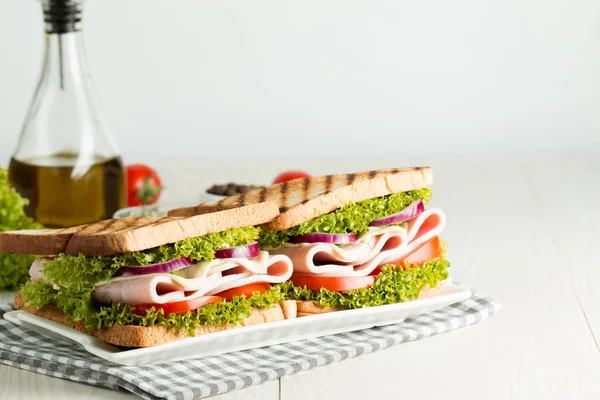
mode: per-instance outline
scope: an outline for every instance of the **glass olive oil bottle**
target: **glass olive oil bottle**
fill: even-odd
[[[26,213],[48,227],[65,227],[92,222],[111,217],[116,210],[125,206],[126,196],[126,185],[124,169],[114,142],[105,126],[92,80],[88,71],[81,29],[82,9],[82,0],[41,0],[45,26],[45,49],[41,75],[21,132],[20,138],[9,167],[9,181],[19,193],[30,200]]]

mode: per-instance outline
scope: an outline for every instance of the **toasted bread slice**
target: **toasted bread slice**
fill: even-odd
[[[71,324],[67,321],[66,314],[56,306],[45,306],[39,310],[25,305],[20,293],[16,294],[14,302],[15,308],[56,322],[94,336],[107,343],[124,347],[147,347],[171,342],[189,337],[184,330],[174,331],[166,327],[157,325],[144,327],[143,326],[123,325],[97,330],[90,330],[85,328],[82,321]],[[236,326],[227,325],[198,327],[195,331],[196,336],[235,328],[288,319],[297,317],[295,311],[286,314],[284,310],[295,310],[294,301],[286,300],[267,309],[254,308],[249,316]]]
[[[413,168],[380,170],[297,179],[264,188],[260,188],[238,195],[228,197],[215,202],[205,203],[195,206],[176,209],[169,211],[169,216],[187,216],[208,213],[268,201],[276,202],[281,213],[277,218],[261,226],[264,230],[275,231],[287,229],[337,209],[350,202],[356,202],[393,193],[425,188],[433,184],[433,175],[431,167],[417,167]]]
[[[312,315],[313,314],[320,314],[337,311],[341,310],[341,308],[321,306],[318,302],[314,301],[302,301],[298,300],[296,303],[297,311],[297,315],[300,316],[300,314]]]
[[[8,231],[0,233],[0,253],[32,254],[35,255],[55,255],[65,251],[68,243],[74,234],[86,227],[86,225],[62,229],[48,229],[30,230]]]
[[[172,217],[130,217],[107,220],[66,230],[41,230],[28,233],[24,231],[9,231],[0,233],[0,251],[9,253],[55,255],[64,252],[71,255],[82,253],[87,256],[104,256],[144,250],[182,240],[236,228],[261,224],[273,219],[279,214],[277,205],[272,202],[264,202],[234,209],[184,218]]]

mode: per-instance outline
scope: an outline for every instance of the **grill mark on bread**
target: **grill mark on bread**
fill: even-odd
[[[85,224],[87,225],[82,225],[80,226],[63,228],[55,230],[53,230],[57,235],[68,234],[74,234],[80,232],[86,227],[90,224]]]
[[[136,218],[128,223],[126,223],[130,221],[120,221],[118,222],[122,223],[109,233],[116,233],[142,226],[144,226],[138,223],[143,218],[141,217],[134,217]],[[93,233],[106,233],[108,232],[103,232],[104,228],[100,230]]]
[[[325,181],[325,193],[329,193],[331,190],[332,181],[333,179],[333,175],[327,175]]]
[[[240,195],[238,199],[238,207],[240,207],[244,205],[244,203],[247,192],[245,192]]]
[[[112,219],[112,220],[103,226],[102,230],[106,230],[107,229],[111,226],[117,222],[117,219]]]
[[[92,224],[82,227],[82,229],[77,232],[79,233],[87,233],[87,231],[91,229],[92,225],[93,225],[95,224]]]
[[[279,209],[283,208],[286,210],[289,208],[287,204],[288,196],[288,191],[287,193],[288,187],[288,182],[284,182],[280,185],[279,189],[280,197],[280,204],[283,206]]]
[[[109,232],[105,232],[106,228],[102,228],[104,229],[93,233],[110,233],[112,234],[126,231],[140,228],[145,227],[149,227],[159,225],[164,223],[171,219],[167,218],[161,218],[158,220],[150,220],[140,225],[139,222],[143,217],[138,217],[130,224],[126,224],[125,221],[118,221],[123,222],[123,226],[119,227],[115,230]]]
[[[102,233],[115,224],[118,220],[118,219],[114,218],[116,219],[107,220],[107,221],[103,223],[101,228],[89,233]],[[86,229],[79,231],[79,233],[86,231],[84,230]]]
[[[378,173],[378,171],[374,170],[370,171],[369,171],[368,175],[370,179],[374,178]]]
[[[356,178],[355,173],[351,173],[351,174],[346,175],[346,183],[347,185],[351,185],[354,181]]]
[[[107,223],[109,221],[103,221],[92,224],[86,226],[81,230],[77,233],[86,233],[86,234],[102,232],[100,231],[104,230],[107,225],[111,225],[114,220],[111,220],[111,222]],[[137,218],[139,217],[134,217]]]
[[[170,218],[161,218],[161,219],[150,223],[139,226],[131,227],[129,228],[135,229],[139,228],[143,228],[155,226],[163,224],[171,220]]]
[[[310,178],[306,177],[308,178],[304,178],[303,184],[302,187],[302,193],[305,200],[304,200],[302,204],[307,201],[308,201],[308,196],[310,185]]]
[[[266,187],[262,187],[264,188],[261,188],[259,193],[258,194],[258,202],[264,202],[266,197],[267,190]]]

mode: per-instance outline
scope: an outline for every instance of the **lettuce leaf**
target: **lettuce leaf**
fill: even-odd
[[[85,326],[91,329],[95,329],[119,322],[124,323],[148,324],[159,317],[153,314],[144,319],[139,318],[131,313],[128,307],[117,304],[107,307],[102,307],[93,300],[92,293],[97,283],[110,280],[121,267],[131,265],[146,265],[163,262],[185,256],[197,261],[209,261],[214,259],[215,250],[247,244],[257,239],[260,228],[243,227],[227,231],[215,233],[174,243],[143,251],[111,256],[103,256],[89,257],[82,254],[75,256],[61,254],[51,261],[44,261],[42,268],[44,274],[58,289],[54,290],[47,283],[39,281],[34,283],[29,282],[21,290],[24,301],[29,305],[38,309],[47,304],[54,304],[63,310],[71,321],[84,321]],[[221,306],[211,315],[202,314],[191,321],[192,325],[197,321],[220,321],[214,314],[233,322],[233,315],[242,315],[244,309],[241,305],[229,312],[225,308],[233,306]],[[172,321],[161,324],[177,328],[183,326]],[[170,321],[175,317],[163,315],[163,319]],[[244,308],[253,308],[243,303]],[[208,312],[212,309],[209,307],[204,313]]]
[[[308,233],[351,233],[360,234],[366,232],[370,223],[375,219],[396,213],[407,207],[414,201],[421,199],[425,204],[430,201],[432,194],[430,189],[426,188],[417,190],[392,194],[359,202],[350,202],[340,208],[291,228],[277,232],[261,231],[259,241],[261,247],[272,248],[278,248],[289,242],[291,237]]]
[[[413,300],[417,298],[421,290],[427,286],[434,287],[449,276],[448,272],[449,262],[442,259],[427,261],[423,266],[408,265],[406,270],[390,265],[384,266],[372,288],[352,290],[340,293],[322,289],[316,293],[303,287],[296,287],[290,282],[276,285],[261,294],[256,292],[249,298],[237,296],[230,301],[206,305],[188,313],[164,315],[163,310],[149,309],[144,317],[132,313],[129,305],[117,303],[108,306],[101,306],[95,303],[91,297],[91,290],[75,292],[67,288],[56,290],[43,281],[29,282],[22,288],[21,293],[27,305],[38,309],[46,305],[54,304],[66,313],[69,322],[83,321],[86,328],[97,329],[119,325],[137,325],[141,326],[160,325],[176,330],[184,329],[191,335],[197,326],[217,326],[225,324],[236,325],[250,314],[252,308],[268,308],[284,299],[297,300],[314,300],[325,306],[348,308],[370,307]]]
[[[0,232],[11,230],[30,229],[37,229],[42,228],[41,224],[36,223],[24,213],[24,207],[30,202],[26,199],[21,197],[14,189],[10,187],[8,180],[8,172],[4,169],[0,167]],[[29,278],[29,267],[36,257],[27,255],[0,254],[0,291],[9,290],[15,290]]]
[[[251,314],[252,307],[268,308],[284,299],[284,294],[278,285],[262,293],[255,292],[249,299],[244,296],[234,296],[231,301],[209,304],[187,313],[165,315],[162,309],[157,310],[153,308],[147,311],[146,315],[142,316],[132,313],[130,305],[115,303],[109,306],[100,306],[89,300],[87,292],[74,293],[68,290],[55,291],[50,285],[42,281],[29,282],[22,288],[21,293],[25,301],[26,305],[39,309],[46,305],[55,305],[63,310],[66,314],[69,322],[83,321],[86,328],[94,330],[117,325],[136,325],[140,326],[161,325],[174,330],[185,329],[190,336],[198,326],[217,326],[225,324],[236,325]]]
[[[193,260],[199,261],[200,260],[209,261],[213,259],[215,251],[226,248],[244,245],[257,240],[259,236],[260,228],[250,226],[209,234],[204,236],[186,239],[172,244],[163,245],[152,249],[139,252],[127,253],[113,257],[113,262],[121,265],[140,266],[169,261],[181,257],[187,257]]]
[[[164,262],[183,257],[187,257],[196,261],[202,260],[207,261],[214,259],[215,250],[247,244],[257,239],[260,229],[253,227],[243,227],[227,231],[209,234],[201,237],[187,239],[171,244],[163,245],[152,249],[113,256],[97,256],[91,257],[81,254],[77,256],[61,254],[51,261],[45,261],[43,265],[43,273],[50,281],[62,288],[68,288],[73,292],[79,292],[94,288],[95,284],[109,280],[122,266],[141,266]]]
[[[406,270],[390,264],[383,267],[374,284],[369,288],[364,288],[342,292],[333,292],[323,288],[317,292],[301,287],[294,286],[290,281],[283,283],[281,287],[286,299],[303,300],[313,300],[324,306],[347,308],[354,308],[371,307],[409,301],[416,299],[423,288],[428,287],[434,287],[449,276],[448,270],[450,263],[444,259],[436,259],[425,262],[422,266],[406,265]]]

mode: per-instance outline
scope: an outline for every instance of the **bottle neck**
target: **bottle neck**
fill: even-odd
[[[78,31],[67,33],[60,33],[46,34],[45,39],[45,49],[43,70],[42,74],[48,74],[46,81],[58,86],[61,90],[78,88],[85,81],[85,77],[88,73],[87,63],[85,57],[83,38],[82,32]]]
[[[61,34],[81,31],[82,9],[82,0],[42,0],[42,7],[44,18],[46,33],[53,34]]]
[[[82,0],[42,0],[42,9],[44,18],[46,35],[45,42],[44,71],[50,74],[49,80],[57,83],[61,90],[65,90],[65,85],[76,87],[82,75],[87,73],[87,66],[85,61],[83,40],[81,32],[82,8]]]

